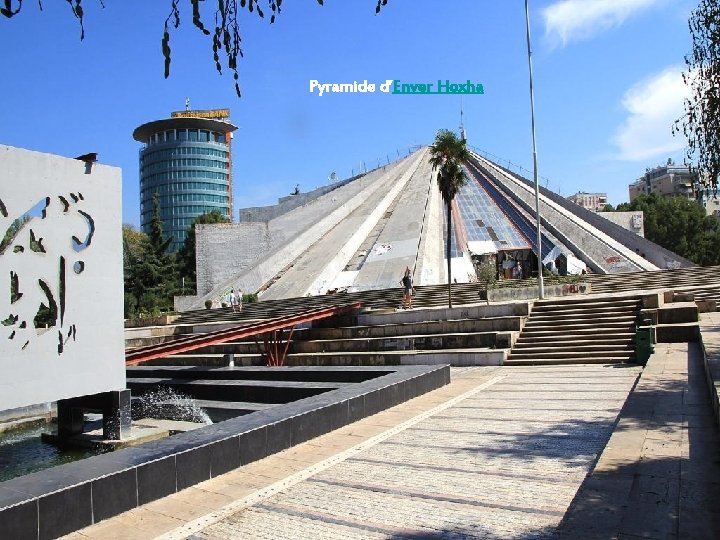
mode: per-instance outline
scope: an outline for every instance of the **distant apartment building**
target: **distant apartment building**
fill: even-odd
[[[676,165],[669,159],[667,164],[646,170],[646,173],[633,183],[629,185],[629,197],[631,202],[642,193],[648,194],[655,193],[661,196],[671,197],[676,196],[681,196],[691,199],[695,199],[695,194],[693,188],[693,180],[696,176],[687,165]]]
[[[170,118],[152,121],[144,124],[134,130],[133,137],[144,145],[139,152],[140,170],[140,195],[141,225],[143,232],[149,233],[153,216],[153,196],[158,196],[164,236],[174,238],[170,245],[170,251],[176,251],[181,248],[193,219],[202,214],[217,210],[232,220],[232,164],[231,149],[232,133],[238,128],[228,121],[230,112],[227,108],[210,110],[189,110],[173,112]]]
[[[681,196],[694,201],[703,206],[707,214],[718,214],[720,210],[720,199],[716,192],[709,189],[698,190],[692,185],[697,175],[686,165],[678,166],[669,159],[667,165],[661,166],[646,170],[646,173],[635,182],[629,185],[630,202],[642,193],[648,194],[656,193],[661,196],[668,197]]]
[[[596,212],[604,210],[607,204],[607,193],[595,193],[579,192],[566,198],[566,199],[587,209]]]

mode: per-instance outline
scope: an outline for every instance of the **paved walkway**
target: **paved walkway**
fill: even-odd
[[[720,466],[718,437],[702,377],[699,350],[696,345],[660,345],[644,371],[634,366],[577,366],[454,368],[450,385],[336,431],[68,536],[72,540],[173,538],[210,539],[323,539],[558,538],[720,538]],[[637,387],[625,405],[625,401],[637,380]]]
[[[604,539],[609,538],[631,539],[638,538],[667,539],[720,539],[720,439],[710,403],[699,344],[679,344],[658,344],[634,391],[623,409],[619,422],[595,469],[583,484],[560,529],[560,538]]]

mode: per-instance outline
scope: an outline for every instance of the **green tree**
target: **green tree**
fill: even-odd
[[[163,233],[160,205],[159,193],[156,191],[153,195],[152,204],[153,202],[153,216],[151,223],[149,237],[152,247],[158,257],[161,257],[165,255],[169,246],[173,239],[173,237],[166,238]]]
[[[124,224],[122,228],[123,244],[123,263],[124,285],[124,312],[125,318],[132,318],[136,316],[139,308],[139,302],[138,297],[141,292],[139,284],[136,284],[135,277],[135,266],[139,264],[142,260],[145,252],[149,247],[149,240],[146,234],[136,230],[130,225]]]
[[[158,197],[153,197],[154,215],[149,235],[136,231],[130,226],[123,226],[123,251],[125,290],[125,317],[130,318],[146,315],[152,315],[173,310],[173,296],[179,293],[178,274],[174,256],[166,252],[171,240],[164,237],[160,217]]]
[[[616,211],[643,211],[644,217],[645,238],[696,263],[704,266],[720,264],[720,224],[715,216],[706,216],[705,211],[700,205],[684,197],[664,197],[654,194],[641,194],[631,202],[619,204]]]
[[[186,285],[190,285],[195,289],[196,277],[196,238],[195,227],[199,224],[207,224],[230,223],[230,220],[219,210],[216,209],[196,217],[193,221],[188,229],[185,241],[182,248],[177,252],[177,261],[180,274],[187,281]]]
[[[212,41],[213,60],[217,71],[222,74],[223,67],[220,56],[224,55],[225,67],[232,72],[236,94],[240,96],[238,65],[238,57],[243,57],[239,19],[244,10],[264,20],[265,14],[261,5],[265,5],[270,15],[269,20],[272,25],[281,11],[283,0],[215,0],[206,2],[202,0],[167,0],[169,4],[169,13],[164,23],[161,48],[164,59],[164,74],[167,79],[170,74],[171,58],[170,33],[181,26],[181,15],[186,9],[190,11],[193,26]],[[85,11],[82,0],[66,0],[69,8],[80,25],[80,40],[84,39],[85,32],[84,23]],[[8,18],[12,18],[21,12],[24,0],[5,0],[0,10],[0,14]],[[206,27],[201,11],[201,5],[214,6],[212,30]],[[376,0],[376,14],[387,4],[388,0]],[[98,0],[98,5],[104,8],[106,0]],[[319,5],[323,5],[325,0],[315,0]],[[38,4],[42,10],[42,0],[38,0]]]
[[[463,161],[467,160],[470,155],[466,145],[466,141],[460,138],[452,131],[445,129],[440,129],[437,134],[434,143],[430,146],[431,160],[433,171],[438,170],[438,187],[446,206],[447,219],[446,250],[448,286],[448,299],[449,307],[452,308],[451,284],[452,280],[451,267],[452,201],[459,190],[467,181],[467,177],[462,165]]]
[[[720,172],[720,3],[716,0],[701,0],[689,18],[689,28],[692,40],[692,52],[684,57],[688,71],[683,74],[683,80],[690,90],[690,97],[685,100],[685,115],[676,121],[673,128],[673,133],[683,132],[688,142],[686,154],[691,163],[695,163],[695,168],[699,174],[697,180],[699,184],[712,187],[716,186]]]

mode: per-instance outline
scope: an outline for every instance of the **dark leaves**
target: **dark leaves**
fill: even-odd
[[[200,0],[191,0],[193,15],[192,17],[193,25],[203,32],[204,35],[209,35],[210,31],[206,29],[201,19],[200,12],[199,4]]]
[[[69,5],[74,16],[78,19],[80,26],[81,30],[81,34],[80,39],[83,40],[84,38],[84,12],[81,4],[82,0],[66,0],[67,4]],[[22,5],[22,1],[20,0],[18,2],[18,7],[15,13],[19,12]],[[6,8],[12,2],[5,1]]]
[[[677,120],[673,128],[673,134],[679,133],[682,125],[682,131],[688,140],[686,155],[687,159],[698,172],[698,187],[708,186],[713,187],[717,186],[717,177],[720,170],[720,71],[717,67],[720,61],[720,6],[715,0],[701,0],[696,10],[692,12],[688,25],[692,39],[692,52],[685,57],[687,72],[683,74],[683,81],[690,89],[690,98],[685,100],[685,115]]]
[[[22,6],[22,0],[17,0],[17,8],[13,10],[12,4],[12,0],[4,0],[4,7],[0,9],[0,13],[6,17],[10,18],[17,14],[21,10]]]
[[[171,54],[171,50],[169,44],[169,33],[166,29],[163,34],[162,43],[162,49],[164,60],[164,77],[168,79],[170,72]]]
[[[190,5],[192,12],[192,25],[207,36],[211,36],[213,60],[217,71],[222,74],[223,64],[232,71],[236,92],[240,96],[238,80],[237,59],[243,57],[241,46],[241,34],[238,21],[239,12],[247,8],[248,12],[264,19],[265,13],[260,4],[265,2],[270,11],[270,23],[273,24],[281,11],[284,0],[170,0],[170,11],[164,23],[161,47],[164,63],[164,75],[166,79],[170,74],[171,56],[170,37],[171,29],[179,29],[181,22],[180,11],[182,6]],[[19,13],[23,5],[23,0],[0,0],[0,14],[9,19]],[[81,40],[84,39],[84,10],[82,0],[65,0],[80,25],[81,31]],[[200,8],[201,2],[213,3],[217,1],[214,19],[214,26],[206,27]],[[388,0],[377,0],[376,13],[379,13],[382,7],[387,5]],[[95,0],[102,8],[105,0]],[[324,0],[316,0],[319,5],[324,6]],[[43,0],[37,0],[41,11]]]

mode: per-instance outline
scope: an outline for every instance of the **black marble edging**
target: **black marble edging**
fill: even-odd
[[[710,393],[710,397],[716,423],[720,429],[720,355],[716,349],[707,347],[702,339],[702,334],[700,331],[700,348],[702,356],[706,382]]]
[[[393,372],[373,379],[248,415],[234,418],[198,430],[89,458],[13,479],[0,484],[0,536],[17,540],[43,540],[56,538],[154,500],[158,499],[386,409],[450,383],[449,366],[384,366],[343,368],[350,370]]]

